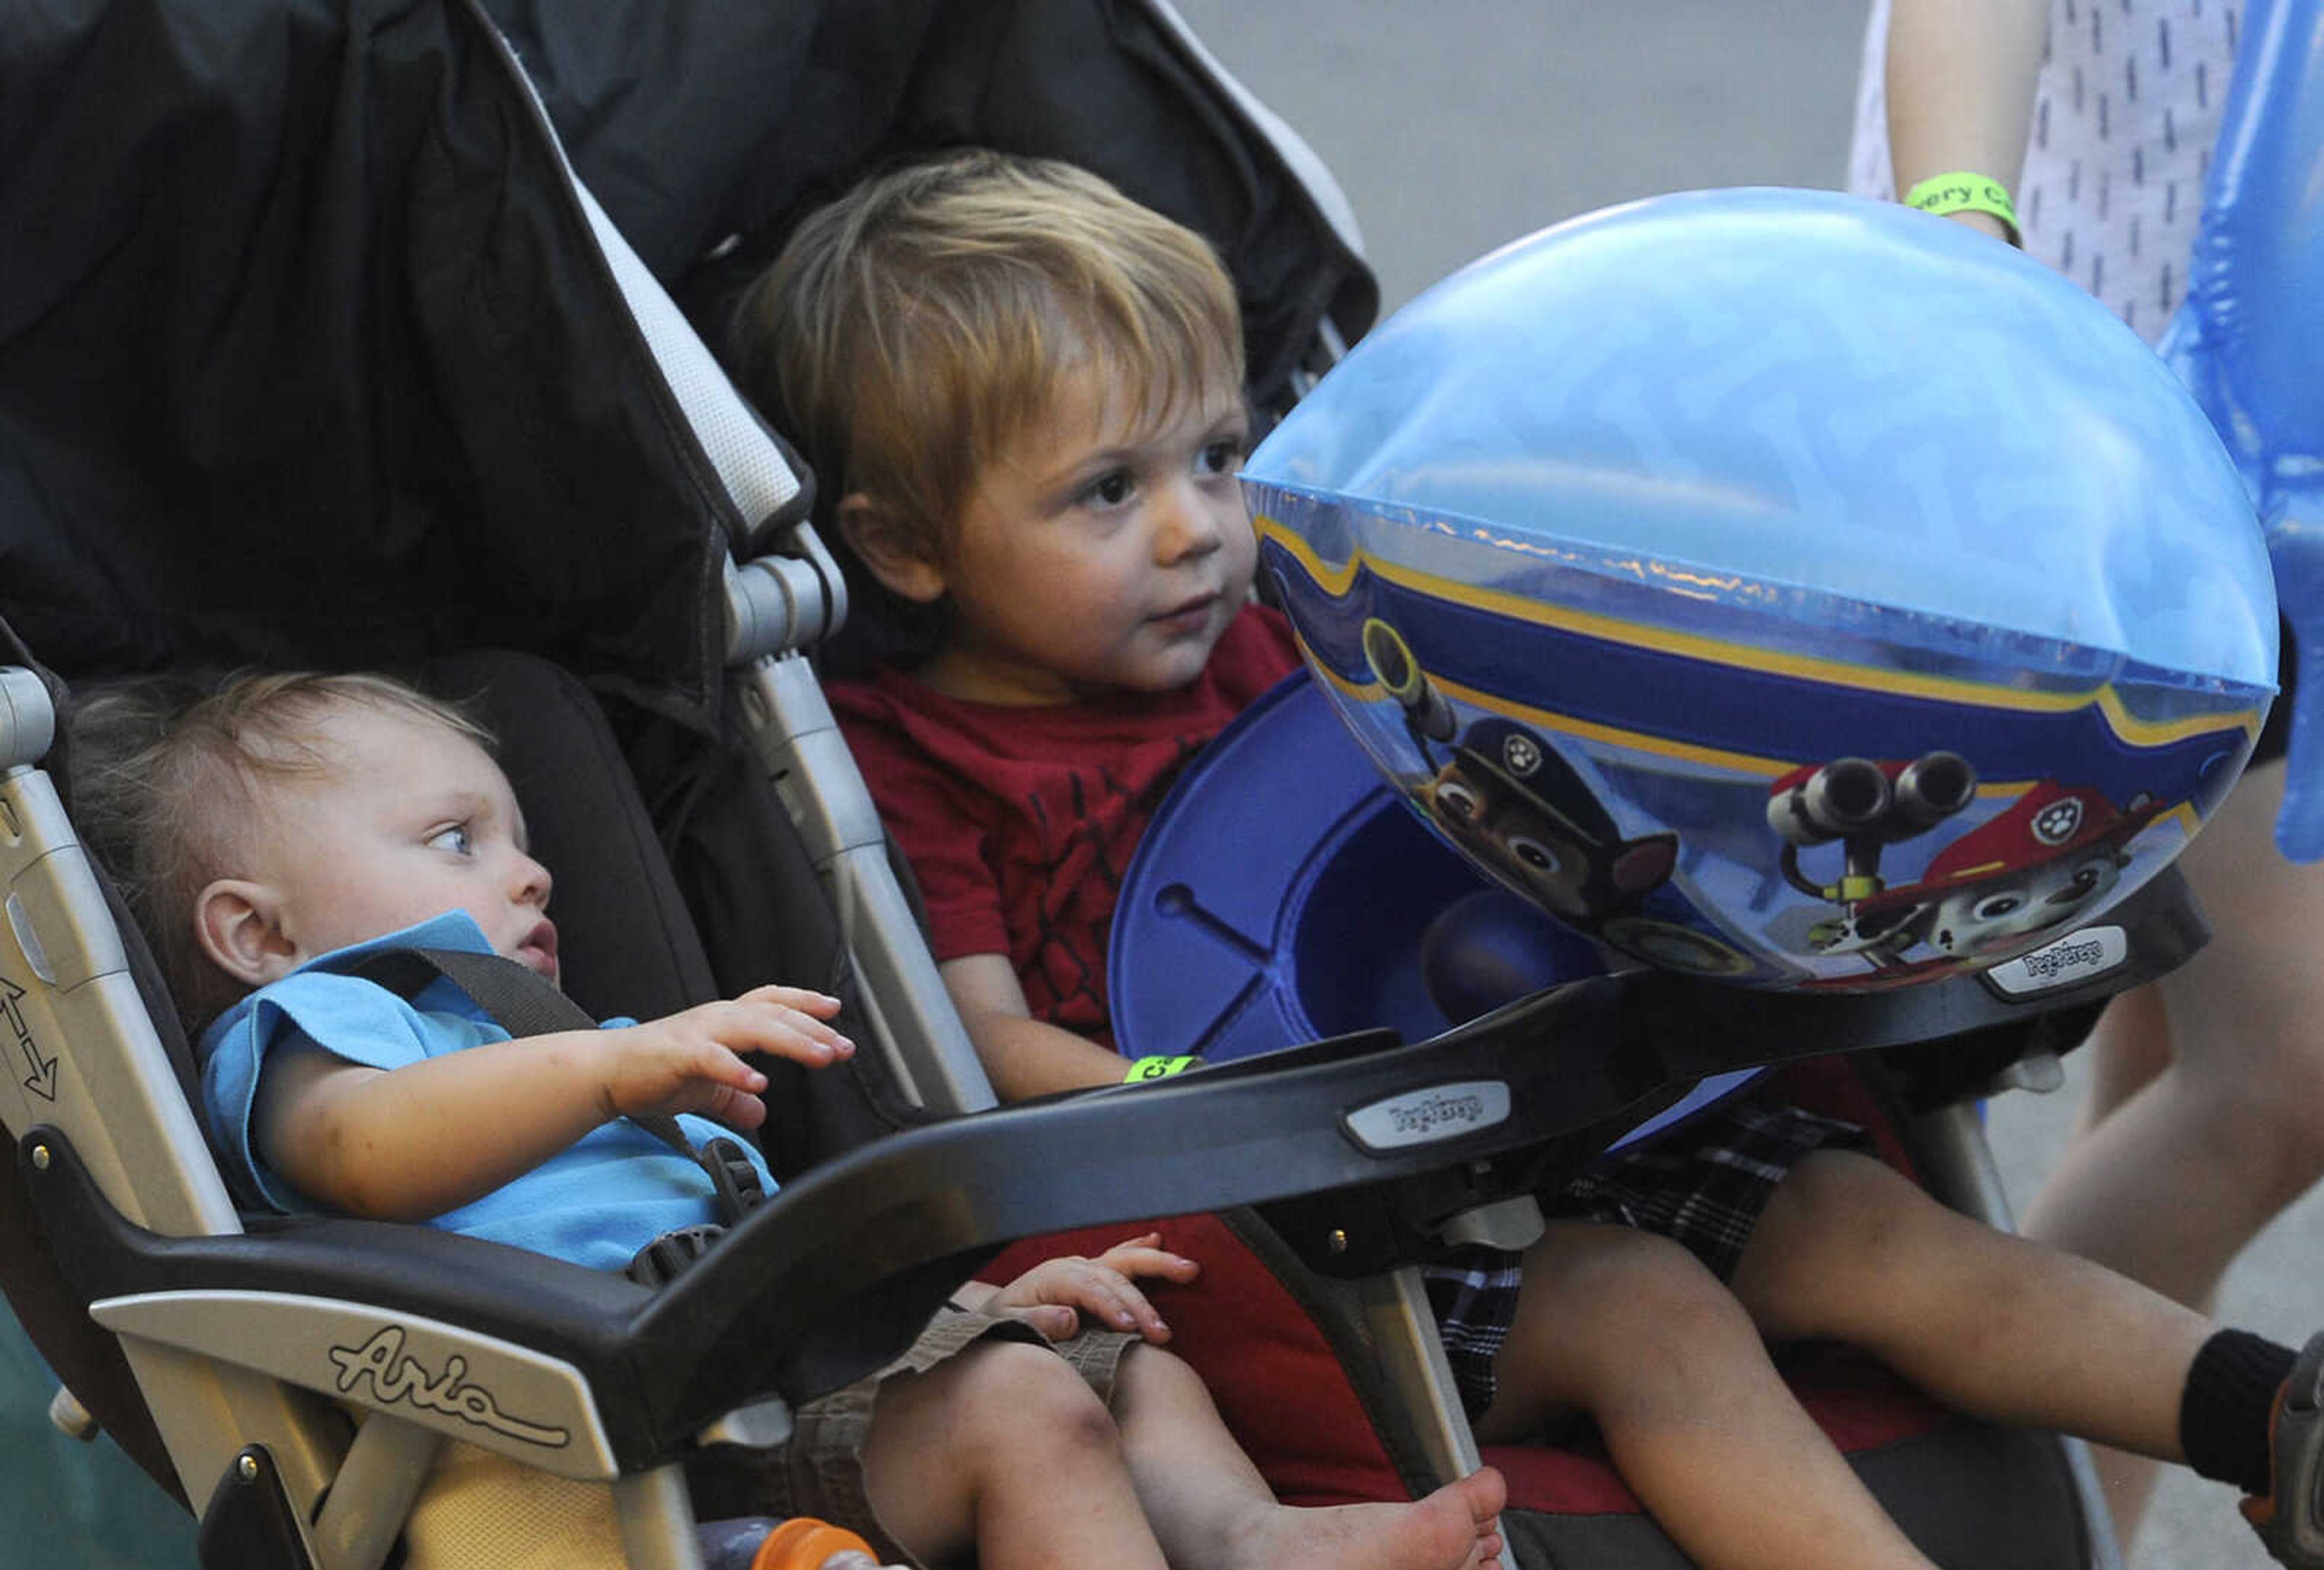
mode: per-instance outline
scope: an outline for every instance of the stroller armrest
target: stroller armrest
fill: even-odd
[[[578,1476],[635,1471],[678,1457],[694,1436],[738,1406],[773,1394],[795,1404],[861,1376],[896,1353],[984,1257],[1023,1236],[1160,1214],[1203,1211],[1419,1175],[1651,1109],[1672,1094],[1637,1052],[1587,1050],[1608,1071],[1594,1075],[1544,1041],[1610,1042],[1604,1011],[1619,1011],[1612,986],[1552,993],[1462,1040],[1406,1046],[1380,1032],[1162,1082],[957,1119],[883,1139],[811,1171],[756,1208],[712,1251],[660,1291],[515,1249],[422,1227],[333,1218],[226,1236],[166,1237],[130,1224],[104,1199],[60,1131],[36,1127],[20,1141],[19,1158],[35,1211],[74,1291],[106,1309],[122,1331],[180,1342],[166,1316],[199,1296],[242,1318],[195,1349],[352,1399],[346,1362],[380,1328],[420,1321],[441,1336],[421,1370],[439,1376],[456,1350],[475,1386],[501,1393],[508,1350],[556,1365],[564,1409],[573,1453],[530,1459]],[[265,1307],[294,1304],[337,1320],[299,1346],[261,1325]],[[1360,1131],[1393,1123],[1399,1108],[1411,1113],[1403,1134]],[[434,1426],[462,1434],[456,1414]]]
[[[32,1206],[64,1281],[107,1329],[207,1355],[355,1403],[401,1413],[437,1429],[512,1453],[559,1475],[604,1479],[654,1461],[636,1444],[627,1332],[650,1291],[623,1277],[564,1262],[530,1251],[423,1226],[333,1217],[269,1223],[245,1233],[180,1238],[130,1223],[107,1200],[67,1139],[52,1127],[36,1127],[20,1140],[17,1155]]]
[[[1657,972],[1632,972],[1557,986],[1426,1041],[1406,1044],[1380,1030],[1222,1064],[1173,1078],[977,1114],[883,1140],[806,1174],[646,1307],[637,1331],[656,1367],[670,1373],[650,1390],[671,1435],[697,1429],[742,1390],[773,1389],[796,1400],[867,1372],[917,1327],[928,1307],[1006,1240],[1116,1222],[1356,1191],[1402,1190],[1428,1223],[1494,1196],[1469,1181],[1480,1164],[1503,1156],[1520,1182],[1539,1180],[1546,1160],[1578,1165],[1712,1075],[1833,1053],[1889,1048],[2018,1026],[2172,968],[2200,945],[2205,931],[2179,880],[2167,872],[2107,918],[2126,930],[2118,957],[2096,976],[2067,972],[2054,984],[2016,993],[1976,975],[1878,993],[1762,993]],[[893,1284],[917,1275],[927,1289],[899,1298]]]
[[[796,1403],[846,1383],[894,1355],[982,1260],[1013,1239],[1077,1227],[1430,1181],[1498,1157],[1551,1149],[1587,1156],[1713,1074],[1825,1054],[1921,1042],[2025,1020],[2171,968],[2201,941],[2201,927],[2173,880],[2112,918],[2130,928],[2129,958],[2098,981],[2019,997],[1972,977],[1882,993],[1765,994],[1646,971],[1597,977],[1544,992],[1431,1040],[1405,1045],[1385,1031],[1322,1042],[1157,1082],[956,1119],[883,1139],[810,1171],[752,1212],[703,1259],[659,1292],[517,1250],[420,1227],[330,1220],[228,1237],[167,1238],[131,1225],[106,1203],[55,1130],[32,1130],[20,1149],[29,1190],[65,1273],[88,1302],[173,1291],[291,1295],[331,1300],[364,1316],[416,1316],[520,1347],[576,1371],[604,1427],[606,1453],[625,1472],[669,1460],[728,1410],[770,1394]],[[327,1390],[340,1370],[321,1365],[281,1376]]]

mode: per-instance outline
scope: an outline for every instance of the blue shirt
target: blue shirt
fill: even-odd
[[[324,1211],[266,1167],[252,1142],[251,1116],[267,1052],[282,1045],[309,1043],[349,1062],[386,1070],[511,1037],[462,991],[439,978],[409,1001],[372,982],[338,973],[380,948],[428,947],[493,952],[471,917],[457,911],[320,956],[237,1002],[204,1031],[200,1042],[206,1112],[228,1159],[228,1176],[245,1197],[281,1214],[317,1214]],[[592,1268],[622,1270],[641,1246],[668,1230],[717,1221],[711,1179],[696,1164],[625,1118],[602,1125],[539,1166],[478,1200],[436,1216],[428,1224],[526,1247]],[[708,1121],[681,1114],[680,1126],[696,1145],[727,1131]],[[750,1153],[769,1194],[776,1187],[754,1149]]]

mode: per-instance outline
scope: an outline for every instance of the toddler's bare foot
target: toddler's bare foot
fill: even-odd
[[[1508,1497],[1505,1481],[1496,1469],[1486,1467],[1418,1501],[1406,1503],[1372,1503],[1312,1509],[1269,1508],[1258,1511],[1234,1542],[1227,1570],[1499,1570],[1502,1540],[1496,1522]]]

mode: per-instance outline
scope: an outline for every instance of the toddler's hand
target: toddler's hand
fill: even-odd
[[[1044,1261],[1000,1290],[986,1304],[988,1311],[1023,1319],[1053,1341],[1067,1340],[1080,1330],[1082,1311],[1108,1327],[1137,1334],[1155,1344],[1168,1341],[1171,1332],[1135,1281],[1139,1278],[1159,1278],[1181,1283],[1191,1281],[1200,1271],[1195,1261],[1160,1248],[1160,1233],[1150,1233],[1115,1246],[1095,1260],[1067,1255]]]
[[[756,1050],[818,1067],[852,1055],[854,1045],[825,1022],[840,1010],[838,1001],[819,993],[781,986],[762,986],[730,1001],[708,1003],[659,1020],[601,1033],[607,1060],[600,1099],[607,1117],[684,1113],[704,1115],[746,1132],[763,1123],[766,1076],[742,1060],[740,1053]]]

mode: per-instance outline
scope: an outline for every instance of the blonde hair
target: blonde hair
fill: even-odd
[[[737,304],[732,344],[743,388],[802,448],[830,499],[860,492],[871,496],[924,552],[940,553],[977,472],[1049,411],[1059,368],[1084,356],[1102,363],[1139,392],[1132,419],[1157,418],[1219,382],[1240,389],[1245,364],[1235,287],[1211,245],[1194,231],[1130,199],[1098,176],[1061,162],[972,150],[904,165],[871,179],[806,220]]]
[[[189,1032],[235,999],[243,989],[206,958],[196,937],[193,906],[202,889],[217,877],[233,875],[261,781],[329,773],[337,765],[322,740],[321,725],[332,712],[359,706],[444,726],[491,751],[491,734],[462,708],[379,675],[244,671],[209,684],[175,678],[140,678],[98,691],[73,716],[70,756],[74,821],[96,850],[154,948]]]

